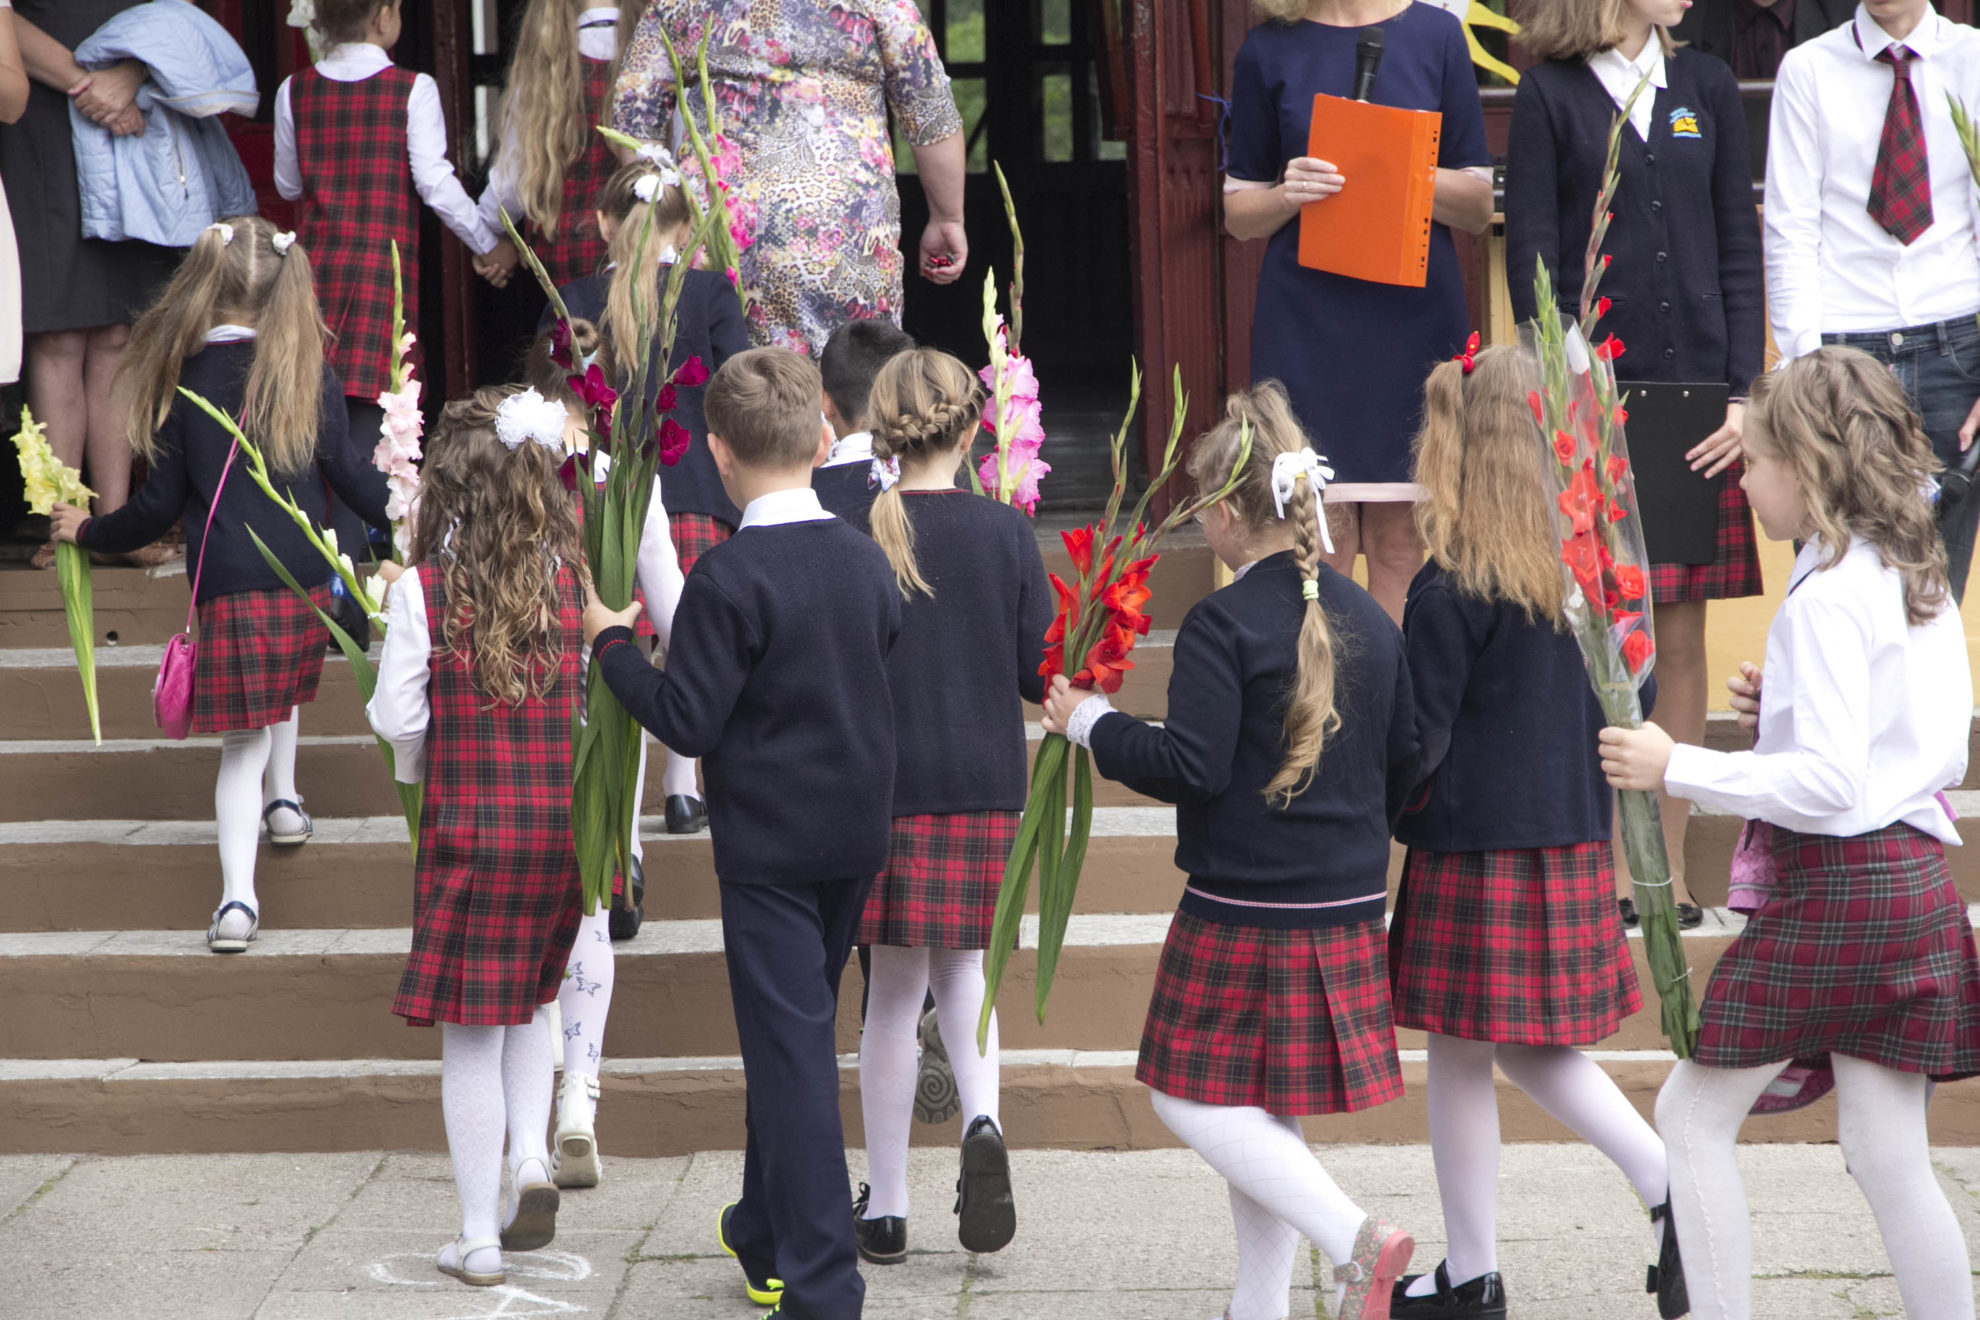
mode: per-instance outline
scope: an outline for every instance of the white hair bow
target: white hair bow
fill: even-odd
[[[670,168],[662,168],[660,172],[644,174],[634,182],[633,190],[639,201],[650,205],[656,201],[662,188],[677,187],[681,182],[681,177],[678,172]]]
[[[900,479],[899,457],[890,457],[885,459],[875,458],[871,461],[869,485],[876,486],[883,493],[893,487]]]
[[[1286,503],[1292,497],[1296,484],[1303,478],[1312,484],[1319,538],[1326,553],[1331,554],[1335,552],[1329,535],[1322,496],[1326,485],[1334,476],[1334,472],[1310,446],[1295,452],[1281,453],[1274,458],[1271,476],[1271,484],[1276,516],[1281,519],[1286,518]]]
[[[664,170],[670,170],[676,167],[676,162],[671,152],[662,144],[650,142],[636,148],[636,158],[646,161]]]
[[[295,244],[297,237],[293,231],[282,231],[272,235],[271,244],[278,255],[285,256],[291,247]]]
[[[534,441],[561,456],[564,451],[564,437],[567,409],[561,401],[547,400],[532,387],[505,399],[497,408],[496,429],[498,438],[505,447],[513,451],[527,441]]]
[[[217,221],[210,224],[207,228],[219,233],[223,247],[230,245],[235,235],[234,227],[228,223]]]

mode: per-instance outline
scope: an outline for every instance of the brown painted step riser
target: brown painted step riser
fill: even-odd
[[[28,932],[106,928],[204,930],[218,891],[217,859],[210,846],[0,845],[0,930]],[[335,929],[407,926],[411,920],[411,862],[403,845],[312,845],[296,850],[262,847],[256,877],[269,929]],[[1181,891],[1182,876],[1174,869],[1171,839],[1114,837],[1093,839],[1074,909],[1082,914],[1168,911]],[[702,838],[652,843],[646,911],[650,919],[713,919],[720,915],[710,842]],[[1686,843],[1694,895],[1707,906],[1722,905],[1739,821],[1708,816],[1694,821]],[[1956,885],[1966,902],[1980,902],[1980,848],[1948,850]],[[1392,846],[1389,885],[1394,896],[1404,850]]]
[[[81,1153],[99,1154],[289,1152],[396,1149],[445,1151],[439,1077],[336,1080],[150,1082],[49,1081],[0,1083],[0,1106],[19,1120],[0,1127],[0,1154]],[[1023,1149],[1156,1149],[1179,1144],[1155,1115],[1131,1068],[1007,1067],[1001,1097],[1001,1115],[1010,1145]],[[677,1156],[742,1146],[743,1079],[739,1071],[603,1078],[598,1128],[609,1180],[611,1159]],[[1404,1063],[1405,1097],[1369,1111],[1304,1119],[1307,1140],[1326,1144],[1420,1144],[1428,1141],[1424,1063]],[[1942,1147],[1980,1146],[1980,1084],[1939,1087],[1930,1114],[1932,1145]],[[1749,1120],[1740,1133],[1743,1142],[1828,1142],[1836,1137],[1835,1100],[1831,1097],[1793,1114]],[[1496,1083],[1503,1141],[1564,1142],[1576,1139],[1502,1078]],[[1602,1065],[1646,1119],[1671,1065],[1647,1061],[1621,1061]],[[857,1074],[848,1070],[841,1075],[841,1116],[849,1143],[863,1141]],[[917,1146],[953,1146],[960,1120],[911,1130]],[[1026,1194],[1021,1180],[1015,1191],[1021,1208]]]
[[[11,1016],[0,1024],[0,1058],[137,1058],[160,1061],[437,1057],[438,1034],[408,1029],[389,1011],[405,959],[390,955],[222,958],[199,956],[30,957],[0,959],[0,999]],[[1132,1049],[1140,1038],[1158,960],[1154,945],[1069,948],[1062,957],[1046,1022],[1033,1015],[1035,954],[1027,950],[1014,956],[1000,1000],[1002,1044],[1011,1049]],[[619,959],[605,1051],[618,1058],[728,1056],[738,1051],[724,961],[716,952]],[[1644,1000],[1652,1011],[1636,1014],[1604,1048],[1661,1049],[1640,941],[1634,942]],[[850,963],[838,1021],[840,1050],[857,1049],[860,981]],[[1685,945],[1697,982],[1704,985],[1727,941],[1691,938]]]

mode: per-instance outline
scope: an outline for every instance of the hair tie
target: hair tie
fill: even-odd
[[[639,201],[650,205],[655,202],[662,188],[678,187],[681,183],[681,177],[678,172],[671,168],[662,168],[656,173],[643,174],[633,183],[633,191]]]
[[[562,456],[564,451],[563,440],[567,415],[566,406],[560,401],[546,399],[532,387],[504,399],[497,409],[495,430],[500,443],[512,451],[531,440]]]
[[[1319,584],[1317,579],[1302,579],[1302,596],[1305,601],[1312,602],[1317,602],[1319,597]]]
[[[278,255],[286,256],[291,247],[295,244],[297,236],[293,231],[282,231],[274,234],[271,239],[271,244]]]
[[[1470,334],[1463,350],[1450,360],[1462,365],[1462,373],[1467,376],[1473,373],[1476,364],[1475,357],[1479,350],[1480,336],[1475,331]]]
[[[1296,452],[1282,452],[1274,458],[1271,476],[1271,486],[1275,507],[1275,516],[1281,519],[1287,517],[1285,507],[1299,481],[1305,479],[1312,485],[1319,536],[1326,554],[1335,553],[1328,530],[1322,498],[1325,487],[1335,473],[1309,445]]]
[[[234,227],[230,224],[220,221],[210,223],[207,229],[218,232],[223,247],[230,245],[235,235]]]
[[[900,480],[900,469],[898,456],[883,459],[875,457],[870,464],[869,487],[875,487],[883,493],[893,487]]]

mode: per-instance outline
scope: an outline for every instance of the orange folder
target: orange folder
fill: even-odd
[[[1385,284],[1423,288],[1426,282],[1441,121],[1440,112],[1408,110],[1320,94],[1314,97],[1308,155],[1332,162],[1347,182],[1338,194],[1301,207],[1298,261],[1301,266]]]

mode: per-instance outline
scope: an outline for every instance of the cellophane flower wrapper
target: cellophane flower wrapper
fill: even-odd
[[[100,714],[93,640],[93,580],[89,558],[79,545],[65,541],[56,543],[55,564],[68,632],[77,664],[94,743],[101,745]],[[57,501],[86,510],[95,493],[82,483],[80,472],[58,461],[46,439],[45,424],[37,423],[28,407],[23,407],[15,441],[29,512],[47,516]]]

